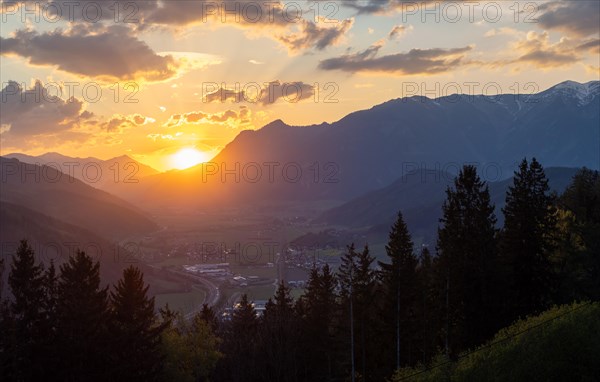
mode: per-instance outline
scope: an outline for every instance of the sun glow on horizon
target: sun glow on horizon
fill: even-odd
[[[183,148],[170,156],[169,160],[170,164],[173,168],[181,170],[189,168],[201,163],[208,161],[210,158],[208,154],[204,152],[198,150],[194,148]]]

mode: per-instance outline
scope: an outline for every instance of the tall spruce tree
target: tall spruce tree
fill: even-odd
[[[57,351],[58,361],[57,369],[62,381],[105,381],[109,378],[109,360],[108,355],[114,350],[107,347],[110,335],[107,329],[108,317],[108,287],[100,288],[99,262],[95,262],[82,251],[77,251],[66,263],[62,265],[58,285],[58,302],[56,308]]]
[[[43,378],[46,373],[44,369],[44,359],[45,355],[43,343],[46,335],[42,328],[47,326],[45,282],[43,264],[36,264],[34,249],[25,240],[21,240],[16,252],[13,257],[8,282],[14,297],[9,305],[14,325],[14,337],[17,341],[12,342],[12,348],[8,350],[13,361],[15,376],[17,380],[31,381]]]
[[[165,329],[165,325],[158,325],[154,310],[154,298],[149,298],[147,294],[149,286],[145,285],[142,272],[136,267],[131,266],[123,271],[123,276],[110,294],[111,310],[111,316],[110,325],[115,368],[112,370],[115,378],[131,381],[149,381],[158,380],[160,375],[160,334]]]
[[[4,280],[5,264],[4,259],[0,259],[0,301],[4,301]]]
[[[520,163],[519,168],[514,175],[513,185],[509,187],[506,197],[506,205],[502,210],[505,217],[504,227],[501,234],[500,253],[508,283],[504,300],[505,310],[505,320],[509,322],[521,316],[539,312],[550,305],[551,301],[553,282],[551,264],[549,259],[552,249],[552,237],[556,223],[552,197],[549,192],[548,180],[540,163],[534,158],[529,164],[526,158]]]
[[[457,356],[460,351],[474,345],[480,344],[494,332],[498,324],[495,320],[497,303],[495,299],[496,274],[497,264],[495,236],[496,236],[494,208],[490,201],[488,186],[480,179],[474,166],[464,166],[454,182],[454,187],[446,189],[447,198],[442,207],[443,217],[439,220],[442,224],[438,231],[437,247],[440,267],[438,271],[438,290],[445,292],[440,303],[446,306],[445,312],[447,348],[450,356]]]
[[[57,350],[56,346],[57,338],[56,327],[58,319],[57,315],[58,293],[58,277],[54,263],[52,259],[49,266],[44,273],[43,281],[43,285],[45,297],[43,307],[45,316],[40,326],[41,335],[40,342],[41,347],[44,354],[42,361],[42,367],[45,371],[45,380],[49,381],[56,380],[60,380],[57,378],[53,378],[53,373],[48,373],[48,370],[52,370],[56,367],[58,360]]]
[[[436,353],[436,335],[440,329],[439,320],[439,305],[435,298],[434,260],[427,246],[423,246],[420,254],[419,263],[417,270],[418,283],[420,288],[417,295],[418,315],[418,320],[419,324],[416,330],[420,339],[419,347],[421,352],[422,360],[422,364],[427,364]]]
[[[396,220],[389,234],[389,240],[386,246],[386,252],[390,262],[379,262],[380,270],[380,278],[382,283],[384,296],[382,310],[385,335],[382,339],[385,349],[395,349],[394,356],[387,366],[390,375],[393,369],[398,369],[404,364],[413,363],[419,360],[415,355],[417,348],[415,335],[418,329],[416,326],[417,296],[419,292],[419,285],[416,270],[418,262],[417,258],[413,252],[413,243],[400,211]],[[394,337],[388,334],[394,332]]]
[[[4,259],[0,259],[0,375],[4,375],[8,376],[11,372],[9,365],[10,364],[9,351],[11,344],[10,337],[12,337],[11,331],[10,316],[8,304],[8,301],[4,299],[3,295],[4,289],[4,274],[5,266]]]
[[[225,324],[224,332],[223,353],[226,355],[219,365],[217,373],[221,379],[236,382],[254,381],[258,380],[257,376],[250,374],[248,370],[254,369],[257,362],[257,346],[258,326],[259,324],[256,311],[253,305],[249,300],[247,294],[242,294],[240,302],[233,311],[231,315],[231,320]]]
[[[44,275],[44,292],[46,296],[44,308],[51,321],[55,322],[56,309],[58,301],[58,276],[56,272],[56,268],[53,260],[51,260],[49,266]]]
[[[293,299],[290,294],[290,289],[281,280],[273,298],[269,300],[266,305],[260,332],[261,340],[261,349],[260,354],[264,356],[262,369],[265,381],[273,381],[292,382],[298,380],[299,372],[299,366],[297,362],[299,354],[297,353],[299,345],[299,327],[294,310]]]
[[[8,300],[2,299],[0,302],[0,374],[8,381],[17,380],[18,375],[15,365],[14,351],[17,341],[15,333],[15,325],[14,318],[11,312]]]
[[[584,168],[575,175],[572,181],[559,200],[561,208],[574,214],[574,220],[571,225],[572,229],[566,234],[576,238],[569,243],[570,248],[564,249],[571,252],[572,256],[563,259],[564,265],[564,271],[559,276],[563,281],[561,286],[571,290],[571,299],[585,299],[600,300],[600,172]]]
[[[338,372],[338,362],[335,355],[339,350],[336,345],[337,325],[338,320],[337,316],[338,306],[336,293],[337,283],[336,277],[327,263],[320,271],[317,267],[312,267],[309,277],[305,294],[301,300],[303,304],[303,349],[305,356],[307,379],[316,380],[331,380]]]
[[[199,314],[199,318],[205,321],[209,326],[213,333],[216,333],[219,327],[219,322],[215,312],[213,308],[212,308],[207,304],[203,304],[201,311]]]
[[[373,307],[373,303],[376,293],[376,274],[372,267],[374,260],[367,245],[360,253],[356,251],[352,243],[343,256],[338,275],[340,283],[341,297],[343,309],[342,315],[344,331],[349,334],[350,346],[350,365],[354,364],[355,372],[365,378],[370,379],[381,371],[375,366],[379,363],[377,357],[378,351],[377,336],[374,335],[376,323],[375,315],[376,311]]]

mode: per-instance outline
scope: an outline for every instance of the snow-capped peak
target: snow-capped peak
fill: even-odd
[[[555,93],[560,92],[577,98],[578,104],[581,106],[585,105],[592,101],[600,92],[600,81],[591,81],[583,84],[573,81],[565,81],[549,89],[549,92]]]

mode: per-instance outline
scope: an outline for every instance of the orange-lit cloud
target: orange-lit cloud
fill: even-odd
[[[101,128],[105,130],[109,133],[121,133],[125,130],[133,127],[140,126],[155,122],[155,120],[151,118],[141,115],[142,114],[124,115],[116,114],[111,117],[108,121],[101,123]]]
[[[1,45],[0,54],[5,55],[15,55],[27,58],[30,64],[39,65],[54,66],[63,71],[78,75],[97,78],[105,78],[109,80],[127,80],[138,79],[150,81],[160,81],[175,77],[178,64],[171,56],[159,56],[144,42],[136,38],[132,33],[131,29],[118,25],[93,27],[88,24],[73,27],[67,30],[57,29],[53,31],[40,33],[30,29],[17,30],[12,37],[0,38]]]
[[[525,39],[516,42],[512,49],[521,55],[512,63],[528,63],[540,68],[551,68],[572,65],[584,59],[587,53],[598,54],[600,45],[600,40],[596,38],[592,39],[582,40],[572,39],[565,37],[554,43],[550,42],[549,34],[546,32],[538,33],[530,30]]]
[[[208,113],[200,111],[195,111],[182,114],[177,114],[171,115],[169,119],[164,123],[163,127],[171,128],[181,126],[188,124],[200,124],[204,123],[215,124],[222,124],[234,128],[250,123],[251,111],[246,106],[241,106],[239,111],[229,110],[217,113]]]
[[[322,50],[330,46],[337,45],[344,37],[352,27],[354,23],[354,19],[347,19],[340,22],[334,21],[329,21],[321,17],[319,23],[305,20],[301,22],[297,32],[292,32],[287,34],[277,35],[277,40],[284,44],[291,52],[299,52],[313,47],[318,50]]]

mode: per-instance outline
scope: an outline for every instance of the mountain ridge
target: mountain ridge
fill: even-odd
[[[313,223],[340,226],[354,229],[358,228],[367,229],[371,232],[386,234],[395,220],[397,213],[401,211],[411,231],[415,237],[421,237],[430,242],[435,238],[435,232],[438,221],[441,216],[446,187],[453,186],[454,175],[432,171],[424,172],[416,171],[383,188],[369,192],[343,204],[323,212],[319,217],[315,219]],[[486,182],[489,187],[491,201],[494,207],[499,226],[503,223],[503,216],[501,210],[504,206],[506,193],[513,180],[513,177],[506,179]],[[551,191],[562,193],[578,170],[577,168],[553,167],[544,169],[548,178]],[[481,179],[486,181],[485,177],[480,174]]]
[[[0,201],[24,207],[47,216],[85,229],[107,239],[122,239],[132,235],[151,231],[157,228],[156,224],[146,217],[144,213],[136,207],[121,199],[105,191],[97,189],[50,166],[29,164],[15,159],[0,157],[0,175],[2,179],[2,191],[0,195]]]
[[[273,201],[333,200],[348,201],[365,193],[387,186],[406,174],[408,170],[416,166],[455,174],[463,164],[475,163],[488,171],[497,171],[499,180],[509,178],[523,157],[535,157],[546,167],[577,167],[600,168],[600,102],[598,81],[585,84],[562,83],[534,95],[463,96],[433,100],[423,97],[397,98],[363,110],[353,112],[335,122],[293,127],[278,119],[257,130],[240,132],[211,162],[217,165],[215,174],[207,176],[207,165],[203,164],[181,171],[158,174],[144,178],[120,195],[132,202],[144,205],[163,206],[181,205],[207,208]],[[262,173],[257,182],[244,176],[244,168],[262,166]],[[274,180],[268,179],[265,163],[276,164]],[[291,169],[302,174],[297,180],[283,171]],[[589,102],[581,104],[581,95],[589,97]],[[579,88],[589,89],[588,93],[583,94]],[[227,171],[235,173],[221,177]]]

